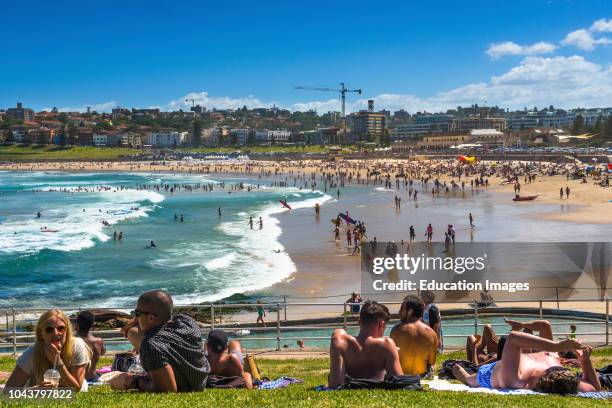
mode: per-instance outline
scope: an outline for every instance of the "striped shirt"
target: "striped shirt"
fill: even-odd
[[[204,389],[210,369],[204,350],[201,331],[196,321],[190,316],[183,314],[173,315],[172,320],[147,332],[141,344],[140,353],[141,364],[148,373],[170,365],[173,369],[178,392],[200,391]]]

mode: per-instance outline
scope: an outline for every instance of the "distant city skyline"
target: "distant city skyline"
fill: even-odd
[[[190,109],[193,100],[205,108],[277,107],[293,110],[340,111],[340,101],[335,93],[292,89],[298,85],[336,88],[341,81],[364,91],[362,95],[348,94],[347,112],[367,108],[367,99],[374,99],[377,109],[435,112],[475,104],[514,109],[553,106],[563,108],[612,106],[612,2],[604,0],[537,0],[495,4],[488,1],[462,2],[404,2],[376,8],[363,1],[311,2],[307,4],[271,4],[236,1],[227,5],[203,2],[149,2],[146,8],[134,4],[109,1],[103,5],[77,2],[52,3],[33,1],[27,10],[14,3],[3,5],[2,46],[0,56],[0,109],[12,108],[18,101],[37,111],[55,107],[64,111],[84,111],[87,106],[99,112],[108,112],[115,107],[157,107],[163,110]]]

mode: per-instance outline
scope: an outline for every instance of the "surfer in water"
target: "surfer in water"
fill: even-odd
[[[36,218],[41,218],[41,212],[39,212],[41,211],[37,212]]]
[[[221,207],[219,207],[218,210],[218,216],[221,217],[222,216]]]
[[[250,227],[251,230],[253,230],[253,219],[252,215],[249,219],[249,223],[248,223]]]
[[[155,248],[157,247],[154,241],[152,240],[151,240],[149,245],[146,247],[144,248],[147,249]]]
[[[258,222],[259,226],[259,230],[262,230],[263,228],[263,221],[261,217],[259,217],[259,221]]]

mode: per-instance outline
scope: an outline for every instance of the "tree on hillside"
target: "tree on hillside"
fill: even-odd
[[[49,143],[48,136],[45,132],[39,131],[37,137],[36,143],[40,145],[44,145]]]
[[[74,124],[70,123],[68,126],[68,141],[70,145],[77,145],[78,141],[78,130]]]
[[[584,130],[584,119],[582,115],[577,115],[574,120],[571,129],[572,134],[576,135],[581,134]]]
[[[59,145],[63,147],[66,145],[67,141],[67,137],[68,131],[67,126],[64,125],[61,131],[60,133],[59,131]]]
[[[605,122],[603,123],[602,130],[603,137],[608,140],[612,141],[612,116],[609,116]]]
[[[195,119],[193,122],[192,127],[192,145],[195,147],[199,147],[201,146],[202,138],[202,123],[199,119]]]
[[[246,143],[249,146],[254,146],[256,143],[255,134],[252,130],[248,132]]]
[[[14,138],[13,133],[12,131],[7,129],[7,130],[4,131],[4,141],[6,142],[10,142],[10,143],[14,142]]]

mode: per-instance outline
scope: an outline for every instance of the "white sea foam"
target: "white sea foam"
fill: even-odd
[[[205,264],[206,269],[211,270],[216,270],[226,268],[230,266],[232,262],[236,259],[237,254],[236,252],[232,252],[221,257],[213,259]]]
[[[224,234],[236,238],[232,242],[233,251],[221,257],[215,258],[203,264],[206,270],[198,269],[196,273],[202,274],[202,278],[211,278],[207,273],[214,272],[220,274],[218,279],[228,283],[213,295],[205,295],[197,293],[179,295],[175,296],[175,302],[180,303],[192,303],[212,301],[224,298],[236,293],[241,293],[263,289],[290,277],[296,270],[296,266],[278,239],[282,232],[279,220],[274,217],[275,214],[282,213],[288,210],[276,202],[265,205],[256,213],[262,217],[263,229],[259,231],[257,223],[258,219],[254,217],[254,230],[248,229],[249,214],[243,212],[239,213],[239,220],[223,222],[216,227]],[[294,210],[314,207],[317,203],[321,204],[333,198],[319,191],[314,191],[317,197],[288,202]],[[286,193],[291,193],[300,189],[291,187],[279,189]],[[205,256],[210,256],[214,251],[207,247]],[[225,274],[220,273],[225,269],[229,271]]]
[[[60,206],[43,209],[43,217],[39,219],[35,218],[31,215],[25,216],[9,216],[0,226],[0,251],[10,253],[34,253],[46,249],[65,251],[76,251],[94,246],[96,240],[105,241],[109,239],[104,230],[103,219],[111,225],[129,218],[147,217],[147,212],[154,210],[154,205],[145,206],[145,202],[158,203],[164,200],[164,195],[151,191],[128,190],[118,191],[107,190],[81,194],[96,198],[87,202],[66,204]],[[74,192],[78,187],[72,186],[62,187]],[[56,232],[44,232],[40,229],[45,228]],[[52,185],[45,189],[54,189]]]

